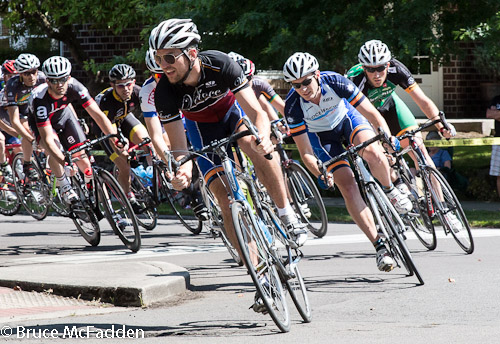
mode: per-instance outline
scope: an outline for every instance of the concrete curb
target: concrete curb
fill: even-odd
[[[23,290],[28,290],[41,292],[49,290],[56,295],[79,298],[89,300],[98,300],[120,306],[148,306],[156,302],[163,301],[173,296],[184,292],[188,289],[190,281],[189,272],[185,269],[169,263],[161,262],[121,262],[90,263],[84,264],[38,264],[22,266],[6,267],[0,268],[0,286],[12,288],[18,286]]]

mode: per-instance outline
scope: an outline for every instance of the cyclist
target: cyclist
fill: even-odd
[[[419,127],[415,118],[405,103],[400,99],[395,90],[398,85],[406,91],[428,118],[433,120],[438,118],[439,110],[431,99],[427,97],[419,86],[406,66],[393,57],[387,45],[379,40],[371,40],[366,42],[361,46],[358,56],[359,64],[354,66],[348,71],[347,75],[358,87],[383,116],[392,132],[401,135],[406,131]],[[429,165],[435,166],[424,145],[421,133],[416,133],[417,141]],[[447,138],[457,135],[455,128],[450,124],[450,130],[445,130],[441,123],[437,123],[436,128]],[[402,192],[409,192],[405,184],[401,180],[397,180],[394,182]],[[452,219],[452,223],[460,227],[461,223],[457,218]],[[406,147],[408,140],[402,140],[401,145]],[[413,154],[410,155],[418,167],[416,158]]]
[[[346,140],[350,144],[358,144],[375,136],[370,123],[376,128],[381,127],[390,134],[387,125],[381,116],[354,84],[340,74],[333,72],[320,72],[317,58],[307,53],[297,52],[290,57],[283,66],[284,80],[291,83],[292,88],[285,101],[285,115],[293,137],[303,161],[308,168],[318,179],[319,184],[324,188],[333,183],[331,179],[325,181],[317,165],[317,157],[323,162],[343,152],[342,141]],[[362,198],[349,163],[344,159],[331,166],[329,171],[333,177],[346,202],[347,209],[355,221],[375,247],[377,254],[377,266],[382,271],[390,271],[394,266],[394,262],[377,233],[372,214]],[[380,181],[388,197],[400,214],[411,210],[411,201],[391,183],[389,165],[380,143],[374,143],[363,150],[362,157],[367,161],[374,176]]]
[[[17,132],[12,128],[6,108],[7,102],[5,96],[5,83],[11,78],[17,74],[17,72],[14,66],[14,60],[6,60],[2,65],[2,88],[0,91],[0,171],[4,177],[8,182],[13,182],[13,175],[11,166],[9,165],[5,155],[5,144],[20,144],[21,142],[17,136]],[[16,148],[15,152],[19,150]]]
[[[167,163],[167,153],[170,149],[170,141],[156,111],[154,98],[156,86],[163,73],[162,69],[158,65],[154,59],[154,51],[148,49],[145,58],[146,66],[152,74],[144,83],[139,94],[140,101],[147,129],[151,136],[151,139],[157,153]],[[208,220],[208,211],[202,200],[199,190],[193,182],[190,186],[182,190],[185,197],[189,200],[191,208],[198,219],[204,221]],[[197,173],[197,168],[194,167],[193,173]]]
[[[42,69],[47,78],[47,82],[35,88],[30,96],[30,108],[33,115],[30,118],[30,124],[36,137],[41,143],[50,157],[49,162],[51,168],[56,177],[56,184],[60,188],[64,201],[69,204],[78,201],[78,196],[71,186],[68,177],[76,172],[71,166],[65,167],[64,155],[59,147],[59,143],[67,150],[77,146],[87,139],[71,105],[73,103],[81,105],[97,123],[104,133],[109,134],[117,132],[106,116],[100,109],[89,93],[86,87],[77,80],[71,77],[71,63],[66,57],[54,56],[47,59],[43,64]],[[77,165],[84,174],[86,182],[92,178],[92,171],[88,157],[82,151],[75,155]],[[116,151],[121,152],[121,148],[117,147],[114,139]]]
[[[255,71],[255,66],[252,61],[235,52],[231,52],[227,54],[240,65],[244,72],[262,108],[268,115],[269,120],[275,120],[279,118],[273,108],[279,113],[283,115],[285,103],[282,98],[278,95],[270,84],[264,79],[258,76],[254,75]],[[272,107],[268,106],[272,104]]]
[[[25,175],[27,174],[30,179],[34,179],[38,178],[36,171],[32,168],[31,161],[32,145],[34,138],[28,123],[28,102],[32,89],[41,84],[45,83],[45,75],[38,71],[40,64],[39,59],[34,54],[23,53],[18,56],[14,63],[15,68],[19,74],[8,80],[5,88],[5,92],[7,100],[7,110],[11,125],[22,138],[23,164],[23,170]]]
[[[132,67],[126,64],[117,64],[111,68],[108,74],[111,87],[104,90],[96,96],[95,100],[102,111],[115,127],[120,127],[122,132],[129,141],[137,144],[149,137],[147,130],[141,122],[134,116],[134,112],[138,112],[140,103],[139,94],[141,87],[135,84],[136,72]],[[119,169],[119,173],[118,180],[135,210],[138,204],[135,197],[130,188],[131,181],[130,176],[130,166],[126,155],[118,155],[110,144],[106,142],[103,145],[106,153]]]

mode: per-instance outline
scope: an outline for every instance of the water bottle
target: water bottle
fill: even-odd
[[[153,166],[149,166],[146,168],[147,186],[152,186],[153,174]]]

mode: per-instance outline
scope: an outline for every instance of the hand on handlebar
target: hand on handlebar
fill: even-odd
[[[448,123],[449,130],[448,128],[448,130],[444,128],[444,127],[440,129],[441,134],[447,139],[449,139],[452,137],[456,136],[456,130],[454,126],[450,123]]]
[[[256,142],[256,138],[254,137],[251,138],[251,146],[253,150],[262,155],[266,155],[272,153],[274,150],[274,146],[270,138],[259,134],[259,137],[261,141],[259,145]]]
[[[191,164],[186,164],[186,165],[182,165],[176,173],[175,175],[172,173],[167,173],[167,177],[170,181],[172,185],[176,190],[180,191],[186,188],[191,184],[192,176],[192,171],[190,168],[188,169],[184,167]]]

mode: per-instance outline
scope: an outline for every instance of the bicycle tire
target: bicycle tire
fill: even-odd
[[[23,153],[17,153],[13,160],[14,171],[14,183],[16,191],[22,205],[29,215],[38,220],[42,220],[47,216],[51,204],[50,191],[49,185],[43,181],[44,176],[47,176],[34,164],[32,165],[39,177],[39,180],[35,181],[29,181],[24,175],[19,175],[17,171],[23,169]]]
[[[141,237],[137,220],[131,205],[126,196],[123,190],[111,173],[103,169],[94,170],[94,174],[97,174],[98,193],[100,202],[103,206],[105,213],[107,219],[113,229],[125,246],[133,252],[137,252],[141,246]],[[121,223],[118,226],[117,222]]]
[[[289,243],[288,234],[281,231],[286,229],[272,209],[267,204],[262,204],[263,216],[263,220],[269,230],[280,243],[280,245],[272,245],[273,252],[280,258],[278,265],[278,271],[288,290],[296,308],[303,320],[307,323],[312,322],[312,311],[307,292],[307,290],[298,266],[298,262],[301,257],[300,251],[291,249]]]
[[[135,195],[137,205],[136,209],[133,208],[135,214],[139,225],[147,230],[153,230],[157,225],[158,213],[154,199],[151,191],[148,187],[144,186],[141,180],[135,173],[131,168],[131,186],[130,184],[131,189]],[[119,170],[115,164],[113,171],[113,176],[118,180]]]
[[[307,224],[309,230],[316,236],[320,238],[326,235],[328,227],[328,219],[324,203],[317,187],[311,177],[303,167],[295,162],[291,162],[285,169],[286,180],[293,202],[292,206],[299,215],[303,222]],[[304,206],[306,206],[309,211],[305,210]]]
[[[431,192],[435,206],[437,206],[437,215],[445,230],[445,233],[451,233],[453,237],[462,250],[463,250],[468,254],[472,254],[474,250],[474,243],[469,223],[458,199],[450,186],[442,174],[436,169],[426,165],[423,170],[426,188],[432,188],[432,178],[434,177],[440,185],[443,197],[443,203],[439,202],[438,195],[433,188]],[[446,215],[450,213],[455,216],[460,221],[462,228],[461,230],[451,225],[450,221]]]
[[[389,250],[395,259],[401,261],[407,271],[409,276],[415,275],[419,281],[421,285],[424,285],[424,281],[415,264],[412,256],[407,246],[402,233],[404,230],[404,226],[401,222],[399,225],[394,224],[400,221],[399,213],[394,208],[383,192],[379,185],[375,184],[369,184],[367,192],[370,207],[374,216],[375,221],[378,222],[379,226],[384,226],[389,237],[385,239]]]
[[[231,207],[232,217],[238,242],[241,248],[242,258],[252,279],[257,291],[261,296],[269,314],[279,329],[283,332],[289,332],[291,324],[287,303],[280,277],[273,262],[274,258],[271,254],[269,248],[269,242],[264,238],[260,228],[256,228],[252,220],[251,210],[241,202],[234,202]],[[252,261],[252,257],[259,262],[254,265]],[[260,282],[267,279],[267,284]]]
[[[4,179],[0,183],[0,214],[7,216],[12,216],[18,213],[21,207],[21,203],[17,194],[14,182],[14,180],[8,181],[4,178],[0,177],[0,179]],[[15,199],[11,198],[15,197]]]
[[[238,266],[243,266],[243,262],[236,249],[231,243],[227,237],[227,235],[223,223],[221,210],[214,196],[210,190],[204,184],[200,189],[204,203],[207,207],[210,218],[209,220],[212,227],[217,226],[217,229],[212,228],[212,231],[220,238],[228,251],[233,260],[237,263]]]
[[[157,167],[156,174],[157,178],[159,178],[157,183],[160,187],[159,193],[161,193],[165,197],[172,208],[174,214],[187,230],[196,235],[200,234],[202,230],[203,226],[203,222],[201,220],[197,219],[195,215],[189,216],[183,215],[181,211],[182,207],[178,200],[178,196],[183,192],[173,189],[172,185],[168,182],[163,171],[160,167]]]
[[[69,216],[73,221],[77,229],[83,238],[92,246],[97,246],[100,242],[101,236],[99,222],[94,210],[94,206],[90,200],[87,192],[85,192],[80,182],[76,177],[72,177],[71,180],[73,189],[78,196],[78,201],[70,206]]]
[[[427,210],[427,193],[417,184],[417,180],[413,175],[404,161],[401,169],[399,170],[401,178],[410,191],[409,199],[411,200],[413,206],[412,211],[403,216],[403,220],[412,230],[420,242],[429,250],[434,250],[437,245],[437,241],[434,226]]]

